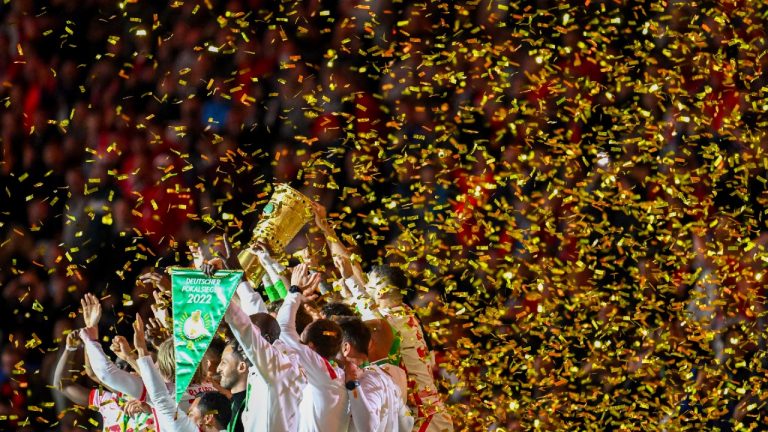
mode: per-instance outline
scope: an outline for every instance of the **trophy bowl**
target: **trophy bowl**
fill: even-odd
[[[312,201],[303,194],[286,184],[277,184],[269,201],[263,209],[260,220],[252,231],[251,246],[259,242],[266,244],[276,257],[282,253],[286,247],[298,233],[312,218]],[[259,286],[265,273],[257,257],[248,247],[237,256],[247,278],[256,286]]]

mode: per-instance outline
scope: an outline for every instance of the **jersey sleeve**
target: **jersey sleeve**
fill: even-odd
[[[267,313],[268,311],[265,303],[261,295],[257,292],[249,281],[243,281],[238,285],[237,289],[238,297],[239,295],[242,310],[249,316],[259,313]]]
[[[225,320],[232,331],[235,338],[243,348],[245,353],[249,360],[259,371],[266,380],[271,381],[278,378],[281,370],[281,365],[290,362],[288,358],[265,339],[262,335],[259,328],[253,324],[242,308],[235,304],[231,303],[225,315]]]
[[[302,343],[296,329],[295,320],[298,309],[300,307],[303,296],[298,293],[288,293],[281,307],[278,312],[277,320],[281,329],[280,339],[295,352],[300,365],[304,370],[310,383],[320,386],[328,384],[332,381],[340,378],[341,372],[328,361],[306,345]]]
[[[383,317],[373,299],[366,293],[364,289],[354,277],[344,279],[344,285],[348,288],[352,295],[352,300],[360,313],[364,321],[383,318]]]
[[[143,356],[136,361],[139,368],[139,372],[147,387],[147,391],[150,397],[153,401],[153,406],[158,417],[161,417],[173,424],[175,431],[184,432],[196,432],[200,430],[197,426],[184,412],[179,409],[160,374],[150,356]]]
[[[107,357],[99,343],[90,339],[81,331],[81,336],[93,371],[97,378],[106,386],[116,391],[137,399],[142,397],[143,393],[144,385],[141,378],[128,372],[121,370]]]
[[[373,431],[378,430],[381,422],[381,415],[383,399],[382,393],[385,389],[370,376],[370,372],[364,372],[363,376],[360,380],[360,386],[354,390],[348,391],[349,395],[350,413],[352,417],[352,421],[357,431]]]

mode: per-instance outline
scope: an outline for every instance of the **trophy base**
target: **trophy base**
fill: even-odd
[[[262,284],[262,280],[266,273],[261,264],[258,257],[249,249],[245,249],[238,255],[238,259],[245,273],[246,278],[252,283],[255,288],[257,288]]]

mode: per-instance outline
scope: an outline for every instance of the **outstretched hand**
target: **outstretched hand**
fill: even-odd
[[[119,358],[127,362],[129,362],[135,358],[129,343],[125,337],[117,335],[113,339],[110,348],[115,355]]]
[[[166,327],[157,318],[150,317],[145,327],[146,337],[149,342],[157,349],[170,335],[170,333]]]
[[[67,335],[66,340],[66,348],[72,350],[74,350],[80,346],[81,342],[80,337],[79,339],[77,331],[72,331]]]
[[[149,355],[149,351],[148,351],[144,329],[145,325],[143,320],[139,314],[137,314],[136,319],[133,324],[134,332],[134,345],[136,349],[138,357],[143,357]]]
[[[99,299],[94,294],[86,293],[81,302],[83,317],[86,328],[97,327],[101,317],[102,309]]]
[[[146,284],[151,285],[162,292],[171,292],[171,282],[167,274],[163,274],[155,272],[148,272],[139,276],[139,282]]]
[[[309,273],[309,264],[303,263],[293,268],[291,276],[291,285],[296,286],[300,289],[303,295],[309,299],[314,299],[318,297],[316,291],[322,276],[320,273]]]

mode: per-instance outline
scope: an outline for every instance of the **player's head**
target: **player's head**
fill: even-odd
[[[175,355],[173,341],[170,337],[158,346],[157,357],[157,364],[160,374],[168,381],[175,381]]]
[[[220,378],[220,385],[224,388],[230,390],[235,389],[240,392],[240,389],[244,389],[247,384],[249,365],[248,361],[242,348],[236,340],[232,339],[226,345],[222,354],[221,359],[217,368],[217,373]]]
[[[398,267],[387,265],[378,265],[373,267],[368,273],[368,282],[365,288],[369,295],[374,299],[378,301],[386,300],[391,302],[398,303],[402,302],[403,297],[403,293],[407,287],[408,280],[404,271]]]
[[[250,316],[252,324],[258,327],[262,336],[271,344],[280,337],[280,327],[276,319],[271,315],[267,313],[257,313]]]
[[[219,392],[211,391],[200,393],[191,405],[188,412],[189,417],[202,431],[213,430],[218,431],[226,429],[231,417],[231,405],[229,399]]]
[[[209,376],[215,374],[226,344],[225,340],[216,334],[211,341],[208,348],[204,354],[194,378],[193,377],[193,382],[198,383],[202,382]]]
[[[336,321],[339,325],[342,331],[342,345],[341,350],[343,356],[347,357],[351,355],[358,355],[368,356],[369,346],[371,338],[371,331],[361,319],[356,317],[337,317]]]
[[[365,322],[371,333],[371,339],[369,345],[368,354],[370,361],[376,361],[389,358],[389,357],[392,352],[395,341],[395,336],[389,323],[384,319],[374,319]]]
[[[325,319],[320,319],[312,322],[305,328],[301,335],[302,342],[307,345],[324,358],[331,359],[337,355],[341,347],[342,337],[342,331],[338,324],[331,320]]]
[[[323,318],[332,319],[333,317],[350,316],[357,316],[357,312],[348,305],[344,303],[340,302],[329,302],[324,305],[321,309],[321,314]]]

